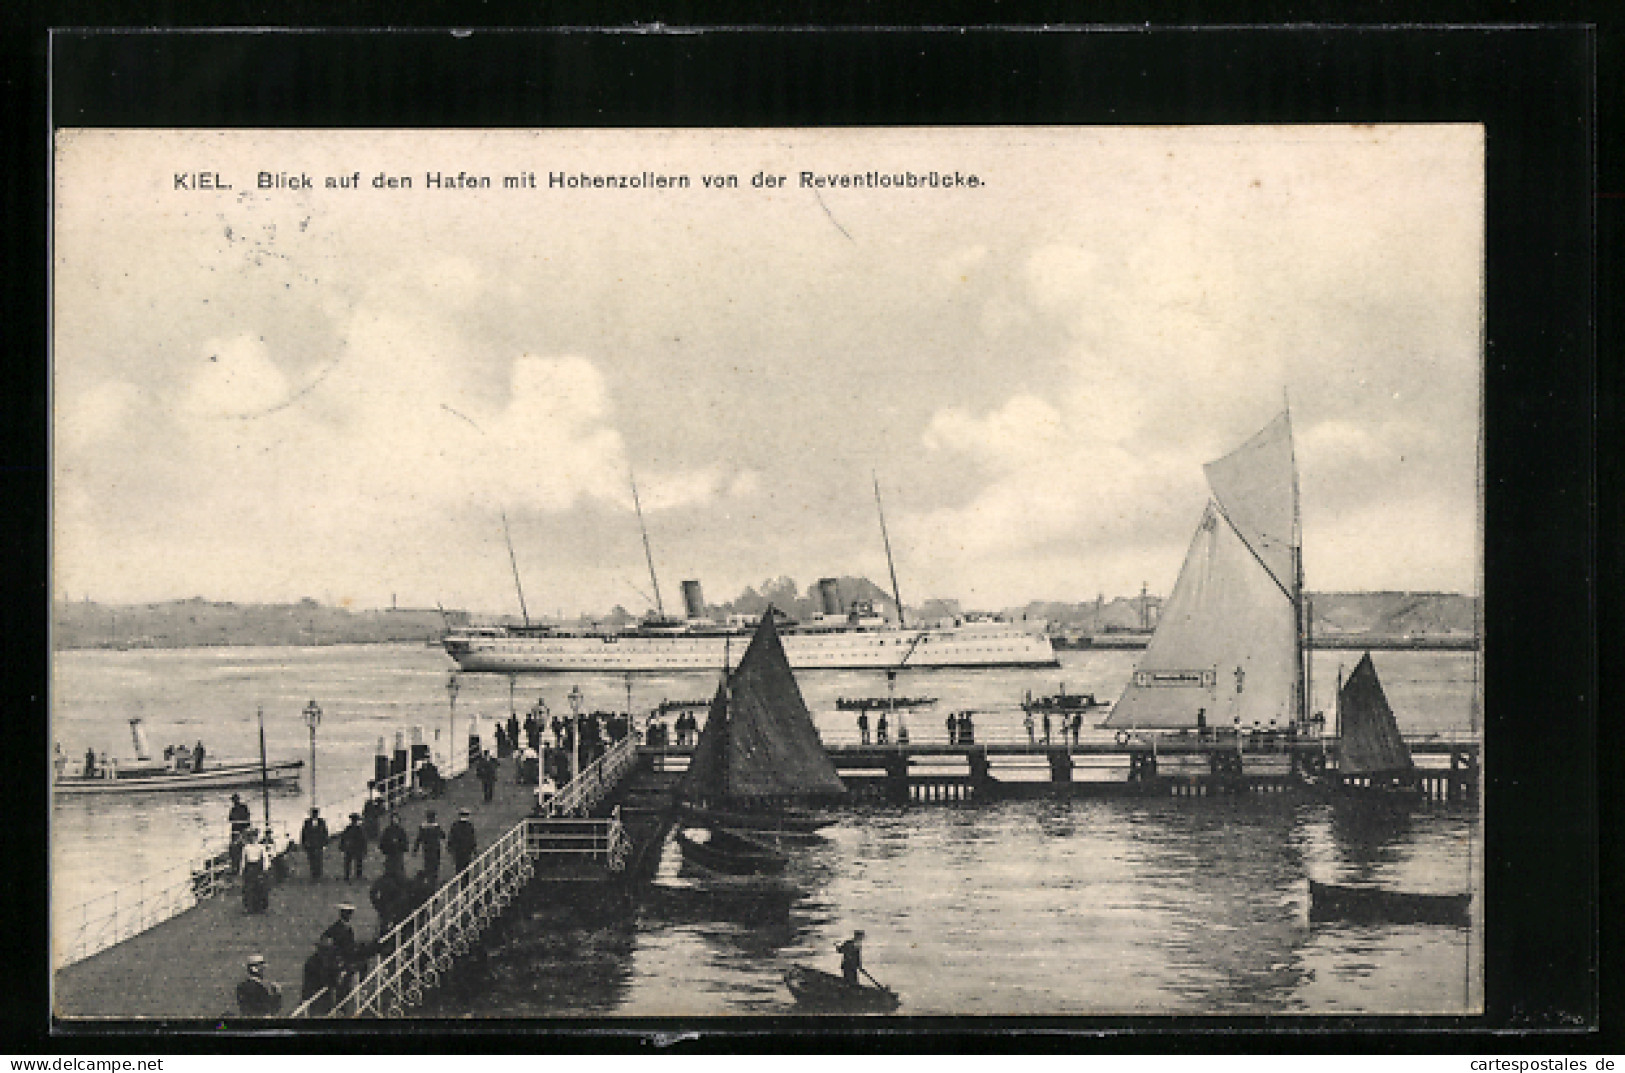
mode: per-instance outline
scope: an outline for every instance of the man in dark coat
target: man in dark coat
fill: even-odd
[[[320,817],[318,808],[313,807],[301,830],[300,843],[306,855],[311,881],[316,882],[322,878],[324,849],[331,839],[325,820]]]
[[[481,755],[477,763],[477,772],[482,788],[483,800],[488,803],[494,799],[494,788],[498,779],[498,767],[497,760],[487,751]]]
[[[369,898],[378,915],[378,937],[383,937],[396,926],[405,915],[404,907],[410,881],[402,874],[386,869],[385,873],[374,882],[369,892]]]
[[[252,823],[250,809],[241,799],[240,795],[234,793],[230,796],[233,803],[228,814],[228,820],[230,832],[230,856],[232,872],[236,874],[240,872],[244,840]]]
[[[836,949],[842,956],[842,975],[845,982],[856,987],[860,982],[858,977],[862,969],[862,943],[866,933],[858,929],[850,940],[837,945]]]
[[[369,843],[378,841],[380,835],[381,819],[384,813],[384,806],[382,801],[371,792],[363,805],[362,815],[363,829]]]
[[[427,810],[424,824],[421,824],[412,848],[414,852],[422,852],[423,870],[433,884],[438,887],[438,875],[442,845],[446,834],[436,820],[435,810]]]
[[[384,829],[379,841],[379,847],[385,858],[386,871],[398,877],[404,877],[404,859],[410,848],[408,837],[400,822],[399,813],[391,813],[389,825]]]
[[[867,745],[871,743],[870,734],[870,724],[867,713],[860,711],[856,721],[860,734],[862,744]]]
[[[327,993],[325,1001],[318,1003],[312,1012],[327,1012],[340,995],[339,991],[344,974],[342,961],[332,938],[324,933],[319,939],[316,949],[304,964],[301,993],[301,1003],[308,1001],[325,989]]]
[[[248,958],[246,968],[247,976],[236,985],[235,994],[240,1014],[249,1017],[272,1017],[280,1011],[282,999],[280,986],[264,978],[265,960],[262,955],[255,954]]]
[[[357,941],[352,924],[354,905],[347,903],[338,905],[339,918],[322,933],[320,939],[331,941],[341,965],[341,977],[340,986],[347,990],[350,979],[366,956],[366,952]]]
[[[948,742],[951,746],[956,743],[957,735],[957,719],[955,713],[951,713],[946,716],[945,725],[947,730]]]
[[[361,813],[352,813],[347,827],[341,832],[338,841],[344,860],[344,878],[346,882],[351,880],[353,867],[355,880],[364,880],[364,860],[368,847],[368,838],[361,821]]]
[[[470,819],[470,810],[466,808],[460,810],[459,818],[452,826],[447,838],[447,846],[453,856],[456,870],[459,874],[466,869],[474,856],[477,846],[477,833]]]

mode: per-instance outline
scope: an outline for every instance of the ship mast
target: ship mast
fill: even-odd
[[[884,516],[877,475],[872,471],[877,509],[885,548],[887,557],[894,598],[897,609],[899,627],[905,626],[903,602],[902,603]]]
[[[662,603],[646,526],[642,512],[634,478],[629,474],[630,484],[636,512],[639,520],[643,543],[653,588],[658,618],[664,622],[665,617]]]
[[[1304,595],[1304,577],[1302,555],[1302,535],[1299,494],[1299,479],[1295,453],[1295,441],[1291,434],[1290,401],[1286,399],[1287,427],[1292,473],[1292,543],[1294,578],[1293,598],[1296,621],[1295,635],[1298,706],[1297,720],[1300,726],[1307,727],[1310,714],[1310,701],[1309,692],[1310,674],[1308,661],[1312,658],[1305,636],[1311,627],[1307,613],[1308,607]]]
[[[501,518],[518,596],[524,622],[527,628],[530,624],[515,555],[504,508],[501,512]]]

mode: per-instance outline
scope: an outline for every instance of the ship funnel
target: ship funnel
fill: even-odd
[[[821,599],[823,614],[837,616],[842,615],[842,608],[837,578],[821,578],[818,583],[818,587]]]
[[[144,760],[150,759],[151,755],[143,723],[141,717],[134,717],[129,720],[133,745],[137,759]]]
[[[682,593],[686,614],[689,619],[696,619],[703,618],[705,613],[705,605],[700,582],[696,580],[684,580],[681,584]]]

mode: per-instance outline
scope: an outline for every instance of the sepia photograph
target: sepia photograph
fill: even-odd
[[[1476,1016],[1485,1010],[1483,688],[1485,128],[1477,124],[395,130],[58,128],[52,162],[49,887],[53,1014],[64,1023],[402,1018],[526,1020],[793,1016]]]

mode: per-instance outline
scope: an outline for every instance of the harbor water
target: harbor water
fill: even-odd
[[[795,962],[836,970],[835,943],[863,928],[867,970],[903,995],[902,1013],[1035,1015],[1352,1013],[1461,1014],[1481,1006],[1483,841],[1476,808],[1433,806],[1409,812],[1382,811],[1290,793],[1198,798],[1079,797],[962,805],[852,808],[819,838],[793,848],[785,879],[769,888],[724,889],[685,872],[668,846],[656,880],[627,912],[584,920],[545,904],[518,920],[479,967],[431,996],[423,1012],[437,1017],[682,1016],[791,1012],[781,973]],[[72,765],[86,750],[129,756],[129,717],[141,716],[154,749],[203,741],[214,759],[258,757],[260,709],[269,757],[311,759],[311,735],[301,711],[316,700],[316,799],[335,831],[360,803],[378,743],[417,729],[438,756],[464,744],[472,722],[488,745],[494,721],[541,701],[560,714],[577,686],[588,710],[647,712],[662,700],[709,698],[716,675],[455,675],[445,653],[422,645],[60,651],[52,667],[52,737]],[[229,791],[56,798],[50,831],[53,934],[60,945],[116,891],[127,913],[158,884],[155,877],[224,846]],[[1134,651],[1062,651],[1059,670],[902,672],[895,695],[938,699],[904,717],[912,741],[945,741],[948,712],[974,709],[978,741],[1025,741],[1020,698],[1065,689],[1114,700],[1139,655]],[[1475,659],[1464,652],[1376,652],[1373,659],[1406,734],[1466,737],[1470,733]],[[1471,928],[1309,923],[1308,879],[1427,892],[1474,891]],[[880,672],[804,672],[797,678],[826,743],[856,741],[855,713],[837,709],[837,698],[887,695]],[[308,769],[298,790],[242,791],[259,825],[267,813],[280,841],[296,834],[312,793]],[[1313,703],[1329,710],[1341,667],[1351,669],[1359,653],[1317,652]],[[1001,759],[992,772],[1001,779],[1047,778],[1048,766]],[[1077,778],[1121,778],[1109,765],[1079,771]],[[1085,740],[1110,736],[1086,725]]]

